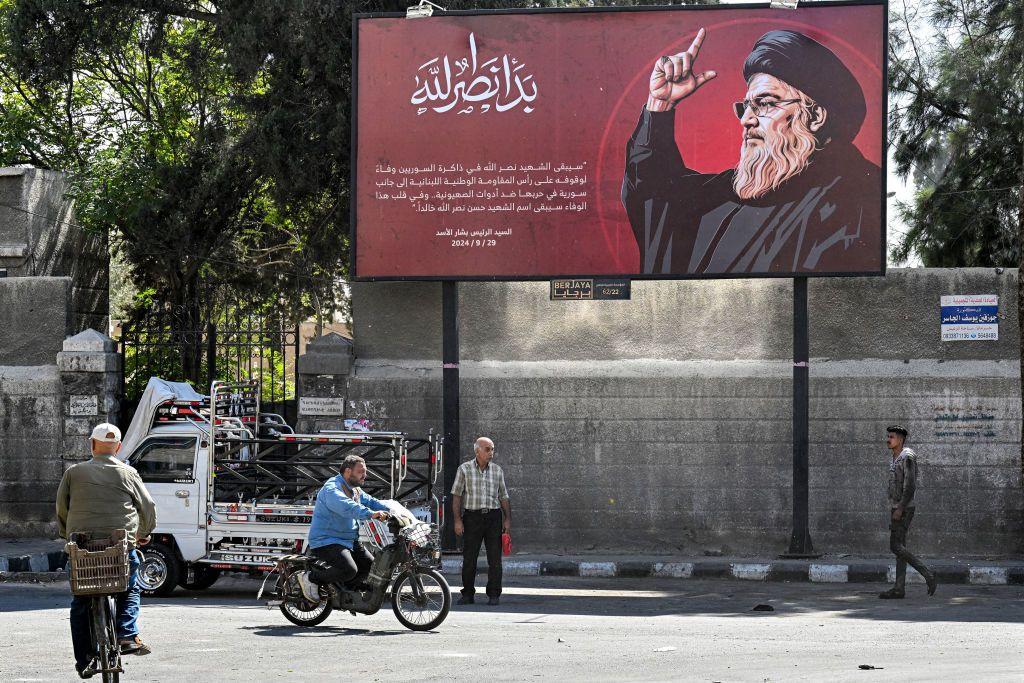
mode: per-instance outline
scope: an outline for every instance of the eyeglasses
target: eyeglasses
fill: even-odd
[[[794,99],[780,100],[757,98],[756,99],[733,103],[734,113],[741,121],[744,117],[744,113],[748,107],[752,110],[753,114],[757,117],[765,116],[771,110],[782,107],[781,105],[793,103],[802,101],[798,98]]]

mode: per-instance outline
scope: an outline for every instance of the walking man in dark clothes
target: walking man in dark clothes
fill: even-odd
[[[895,587],[878,595],[883,599],[901,599],[905,597],[905,588],[907,564],[913,567],[926,579],[928,596],[935,594],[937,583],[934,573],[919,559],[906,548],[906,536],[915,512],[914,496],[917,484],[918,467],[915,452],[904,446],[909,432],[901,426],[895,425],[887,428],[887,446],[892,454],[887,495],[890,507],[890,548],[897,558]]]

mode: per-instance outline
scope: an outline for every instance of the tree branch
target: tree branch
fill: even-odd
[[[120,6],[128,8],[132,7],[142,10],[212,23],[219,23],[220,17],[217,13],[204,11],[166,0],[97,0],[93,3],[84,4],[84,9],[91,10],[106,6]]]

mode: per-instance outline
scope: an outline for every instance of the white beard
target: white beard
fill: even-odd
[[[807,113],[802,110],[792,118],[789,131],[785,133],[773,133],[763,137],[761,146],[751,147],[743,142],[733,181],[734,192],[742,199],[755,199],[779,188],[784,182],[803,171],[808,166],[811,156],[816,148],[816,139],[806,124]]]

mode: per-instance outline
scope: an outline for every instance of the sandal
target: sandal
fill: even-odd
[[[121,654],[134,654],[140,656],[150,654],[153,650],[148,646],[137,636],[120,640],[120,648]]]

